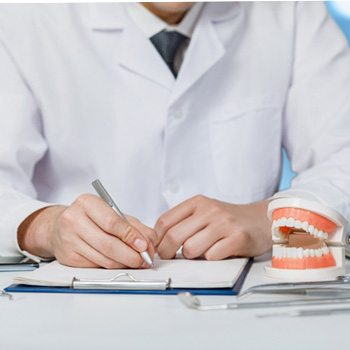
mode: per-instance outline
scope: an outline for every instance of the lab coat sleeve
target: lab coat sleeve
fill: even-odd
[[[320,3],[298,2],[296,6],[296,15],[294,59],[290,87],[285,108],[283,138],[284,146],[291,160],[292,168],[297,174],[289,190],[277,193],[274,197],[295,196],[311,197],[337,210],[350,220],[350,51],[346,40],[332,19],[328,16],[324,5]]]
[[[48,148],[42,134],[39,109],[29,86],[21,74],[21,70],[17,67],[16,62],[0,36],[0,255],[18,255],[19,249],[17,242],[17,230],[20,223],[33,212],[50,204],[36,200],[37,194],[31,181],[36,164],[43,156]]]

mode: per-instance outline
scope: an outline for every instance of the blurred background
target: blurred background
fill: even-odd
[[[326,1],[326,6],[330,15],[334,19],[341,29],[345,35],[350,45],[350,1]],[[289,187],[292,179],[295,174],[292,170],[286,152],[283,152],[283,167],[281,180],[280,185],[280,190],[285,189]]]

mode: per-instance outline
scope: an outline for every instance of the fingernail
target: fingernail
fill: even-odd
[[[134,246],[141,252],[145,251],[147,248],[147,244],[144,240],[137,238],[134,242]]]

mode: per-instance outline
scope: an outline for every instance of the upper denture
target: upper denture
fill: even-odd
[[[298,220],[296,220],[292,218],[284,218],[284,217],[273,221],[272,228],[274,229],[278,228],[282,233],[287,234],[291,232],[291,231],[296,232],[300,230],[307,232],[317,238],[321,240],[325,240],[328,239],[328,233],[318,227],[316,227],[313,225],[309,224],[309,222],[305,221],[302,222]]]
[[[320,215],[308,210],[297,208],[279,208],[274,210],[272,214],[272,220],[285,219],[285,225],[283,221],[279,226],[288,226],[292,224],[292,220],[294,220],[294,227],[298,228],[302,228],[303,230],[314,234],[319,232],[331,234],[336,228],[336,224],[330,220]]]

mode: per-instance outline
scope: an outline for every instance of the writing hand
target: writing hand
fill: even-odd
[[[127,223],[120,217],[101,199],[94,195],[87,194],[79,196],[69,207],[58,206],[48,207],[36,213],[20,226],[18,238],[21,249],[26,250],[32,254],[44,257],[55,257],[60,263],[71,266],[81,267],[128,268],[149,267],[143,260],[139,253],[148,250],[153,258],[154,252],[153,241],[155,237],[154,231],[133,217],[127,217],[132,226]]]

